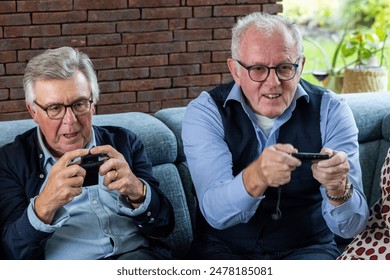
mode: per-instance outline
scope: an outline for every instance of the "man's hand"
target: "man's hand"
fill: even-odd
[[[348,156],[343,152],[334,151],[327,148],[323,148],[320,152],[328,154],[332,157],[328,160],[318,161],[312,164],[313,177],[318,181],[326,188],[329,195],[337,197],[344,195],[347,180],[347,176],[349,172],[350,168],[348,160]]]
[[[57,210],[71,201],[82,192],[82,185],[86,174],[84,169],[77,164],[70,164],[74,159],[88,154],[88,149],[78,149],[64,154],[52,167],[50,172],[48,175],[48,179],[45,186],[42,191],[38,196],[35,201],[34,209],[36,214],[41,221],[47,224],[50,224]]]
[[[103,184],[111,191],[116,190],[121,194],[128,197],[133,200],[135,200],[143,196],[143,182],[138,178],[133,173],[123,155],[109,145],[104,146],[98,146],[91,149],[90,152],[92,154],[98,154],[100,153],[107,154],[109,158],[100,168],[99,171],[100,175],[104,176]]]
[[[248,193],[254,197],[258,197],[262,195],[268,187],[278,187],[287,183],[291,180],[291,172],[301,165],[301,161],[291,156],[292,153],[296,153],[299,151],[289,144],[275,144],[275,145],[265,148],[259,157],[243,171],[243,181]]]

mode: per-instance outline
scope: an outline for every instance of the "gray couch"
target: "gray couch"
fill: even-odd
[[[148,155],[152,162],[154,175],[160,182],[161,189],[171,201],[175,210],[176,224],[174,231],[167,239],[174,252],[175,258],[184,258],[189,249],[194,233],[196,202],[193,191],[191,178],[187,167],[181,139],[181,122],[185,111],[185,107],[164,109],[157,112],[152,116],[144,113],[134,112],[106,115],[94,115],[94,125],[113,125],[122,126],[130,129],[139,135],[145,146]],[[359,130],[360,154],[360,161],[362,168],[364,189],[370,206],[379,198],[380,192],[379,184],[380,172],[386,153],[390,145],[390,93],[361,93],[357,94],[343,94],[354,114]],[[16,135],[36,125],[32,120],[19,120],[17,121],[0,122],[0,146],[13,140]]]

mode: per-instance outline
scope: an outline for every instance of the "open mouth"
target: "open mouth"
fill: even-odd
[[[280,94],[268,94],[263,96],[269,99],[276,99],[280,97],[282,95]]]
[[[68,139],[69,139],[73,138],[77,136],[77,133],[72,133],[68,134],[63,134],[64,137]]]

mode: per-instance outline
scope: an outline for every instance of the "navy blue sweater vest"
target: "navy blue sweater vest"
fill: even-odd
[[[313,244],[326,243],[332,242],[334,237],[322,216],[321,206],[322,198],[319,190],[320,184],[313,178],[310,162],[305,162],[292,173],[292,179],[288,184],[281,186],[280,207],[282,215],[277,221],[271,217],[275,212],[278,199],[278,188],[269,187],[255,214],[248,223],[242,223],[227,229],[221,230],[214,229],[205,222],[201,223],[201,231],[207,235],[211,234],[224,241],[234,250],[248,252],[261,250],[267,252],[283,251]],[[234,100],[229,100],[224,108],[223,104],[235,82],[219,86],[209,92],[216,104],[221,115],[225,133],[225,140],[232,154],[233,162],[233,172],[235,176],[258,157],[258,143],[253,125],[240,103]],[[297,99],[297,105],[290,119],[280,129],[277,143],[290,143],[300,151],[305,152],[319,152],[322,147],[320,128],[320,108],[323,90],[302,80],[301,84],[311,98],[309,104],[304,97]]]

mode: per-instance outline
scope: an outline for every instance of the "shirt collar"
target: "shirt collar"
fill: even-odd
[[[43,136],[40,129],[39,130],[39,126],[37,126],[37,132],[39,144],[42,150],[44,157],[43,167],[44,166],[45,166],[49,163],[52,165],[59,160],[57,159],[59,158],[54,157],[46,146],[43,140]],[[96,145],[95,133],[93,128],[91,128],[91,138],[90,140],[85,147],[86,149],[90,149]]]

